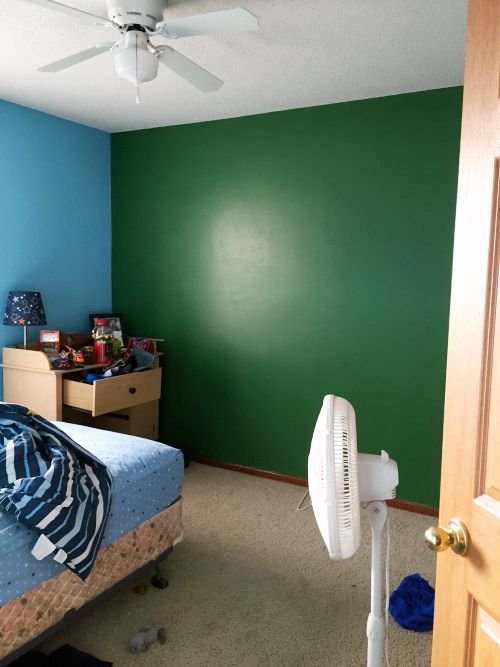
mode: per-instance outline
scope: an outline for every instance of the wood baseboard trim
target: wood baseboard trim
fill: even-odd
[[[202,464],[225,469],[255,476],[267,478],[282,482],[293,484],[304,487],[308,487],[308,480],[302,478],[273,472],[217,460],[196,455],[192,455],[190,458],[194,461]]]
[[[390,507],[437,518],[439,517],[439,509],[434,507],[403,500],[397,499],[387,500],[386,503]]]
[[[307,487],[308,483],[307,479],[264,470],[217,460],[196,455],[189,457],[195,462],[202,464],[260,477],[266,478],[303,487]],[[394,508],[434,517],[439,517],[439,509],[433,507],[398,499],[386,500],[388,506]]]

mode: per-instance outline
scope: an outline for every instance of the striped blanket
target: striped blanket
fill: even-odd
[[[51,554],[56,561],[64,564],[85,581],[95,561],[110,510],[112,490],[112,477],[105,465],[55,426],[26,407],[0,402],[0,510],[13,515],[19,523],[40,535],[31,553],[39,560]]]

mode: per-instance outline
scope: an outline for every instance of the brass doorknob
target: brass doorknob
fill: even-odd
[[[440,526],[433,526],[427,529],[425,536],[426,545],[432,550],[438,552],[445,551],[449,546],[457,555],[464,555],[469,547],[470,541],[470,536],[465,525],[460,519],[454,518],[449,521],[445,529]]]

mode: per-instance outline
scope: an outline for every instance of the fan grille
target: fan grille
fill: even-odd
[[[333,427],[334,437],[333,448],[335,460],[335,493],[337,509],[337,518],[341,558],[348,558],[356,552],[360,544],[360,510],[357,469],[357,445],[355,415],[352,405],[345,399],[338,397],[333,397]]]
[[[332,559],[345,559],[355,554],[359,547],[361,534],[360,527],[360,511],[357,468],[357,448],[355,414],[351,404],[345,399],[329,395],[325,397],[322,409],[315,428],[309,459],[309,487],[313,506],[317,522]]]

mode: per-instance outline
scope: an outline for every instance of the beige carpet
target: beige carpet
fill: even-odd
[[[340,562],[330,562],[311,511],[297,512],[296,507],[303,493],[302,488],[282,483],[195,464],[187,468],[184,492],[185,540],[176,547],[164,566],[170,585],[164,592],[150,587],[146,596],[135,595],[129,588],[41,646],[47,652],[66,642],[122,667],[152,665],[175,667],[360,667],[366,664],[366,623],[370,602],[370,578],[371,540],[369,524],[364,516],[362,547],[352,559]],[[434,586],[435,555],[427,550],[423,541],[423,531],[434,521],[430,518],[390,508],[391,544],[391,590],[398,586],[404,576],[418,572]],[[412,633],[401,628],[391,618],[389,629],[389,651],[391,667],[429,667],[432,633]],[[141,627],[148,624],[166,627],[167,642],[163,647],[155,643],[146,654],[132,655],[127,650],[128,639]]]

